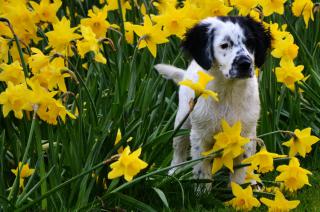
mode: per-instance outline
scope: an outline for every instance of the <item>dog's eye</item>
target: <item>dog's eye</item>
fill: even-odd
[[[223,49],[225,49],[229,47],[229,44],[228,43],[224,43],[219,46]]]

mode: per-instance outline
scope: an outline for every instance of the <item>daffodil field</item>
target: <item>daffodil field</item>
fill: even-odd
[[[0,211],[212,211],[250,210],[261,211],[320,211],[320,153],[319,149],[320,119],[320,0],[90,0],[0,0]],[[168,175],[172,153],[172,139],[177,136],[189,135],[189,131],[173,127],[177,106],[177,85],[163,78],[155,71],[154,64],[165,63],[186,69],[190,60],[179,47],[185,32],[195,24],[206,17],[227,15],[250,16],[269,30],[273,38],[267,60],[261,70],[256,69],[260,92],[261,112],[256,138],[241,137],[241,120],[234,124],[221,121],[222,131],[211,138],[215,140],[214,146],[199,159],[187,161],[177,165],[179,169],[172,175]],[[183,81],[179,84],[193,88],[199,98],[219,98],[219,93],[205,89],[207,83],[214,78],[199,71],[200,82]],[[192,166],[206,158],[212,158],[213,179],[193,179]],[[239,165],[234,165],[232,160],[243,153],[243,146],[255,138],[259,145],[256,154],[246,159]],[[241,167],[247,167],[246,184],[229,183],[229,173]],[[207,183],[212,183],[211,191],[196,189]],[[260,186],[250,187],[250,180],[256,180]]]

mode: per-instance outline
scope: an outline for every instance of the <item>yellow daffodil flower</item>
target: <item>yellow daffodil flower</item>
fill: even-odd
[[[199,71],[197,72],[198,76],[198,82],[193,82],[193,81],[188,79],[183,81],[179,82],[179,85],[181,85],[189,87],[195,91],[196,95],[197,96],[201,96],[205,98],[208,98],[208,96],[212,97],[214,100],[218,101],[218,94],[214,92],[211,90],[206,89],[207,84],[214,79],[214,77],[203,71]]]
[[[299,17],[302,15],[307,28],[308,28],[309,19],[314,20],[313,10],[314,6],[313,2],[310,0],[296,0],[292,3],[292,7],[291,7],[293,15],[297,17]]]
[[[176,2],[177,4],[176,0],[157,0],[159,1],[154,1],[152,2],[155,7],[156,7],[159,12],[159,14],[161,14],[165,12],[167,8],[172,6],[176,6]]]
[[[32,40],[36,43],[39,39],[37,36],[37,31],[36,20],[34,17],[34,13],[30,10],[28,4],[27,6],[27,1],[4,1],[6,2],[1,2],[1,6],[4,10],[4,14],[0,16],[7,18],[10,22],[12,26],[14,26],[15,33],[19,38],[19,40],[26,44],[30,44]],[[12,33],[10,33],[10,37],[12,37]]]
[[[125,34],[126,41],[130,44],[133,44],[134,40],[134,30],[133,32],[134,27],[133,27],[134,25],[130,22],[124,22]]]
[[[119,142],[122,138],[121,130],[119,129],[118,129],[116,137],[114,144],[115,145],[119,143]],[[117,151],[119,154],[123,152],[123,146],[119,147]]]
[[[130,148],[128,145],[121,154],[119,159],[115,162],[110,165],[112,169],[108,174],[108,179],[113,179],[121,176],[124,175],[125,180],[130,181],[132,180],[134,176],[138,174],[141,170],[146,168],[148,165],[147,163],[140,159],[139,158],[139,157],[141,153],[141,148],[138,149],[130,154]]]
[[[278,23],[269,23],[263,22],[264,27],[269,30],[273,39],[271,41],[271,46],[273,49],[279,47],[281,42],[283,42],[282,40],[287,38],[288,37],[292,37],[292,34],[291,36],[290,32],[285,31],[286,25],[281,25],[280,28]],[[289,38],[289,42],[290,40],[292,38]]]
[[[238,211],[248,211],[252,210],[253,207],[258,207],[260,206],[260,202],[253,196],[253,192],[251,187],[250,185],[245,189],[241,189],[243,188],[239,185],[233,182],[231,182],[231,184],[232,192],[235,197],[229,201],[224,203],[227,204],[225,205],[231,206],[237,210]]]
[[[61,20],[53,24],[53,30],[46,33],[47,38],[48,36],[49,43],[49,47],[52,47],[54,50],[63,54],[67,52],[65,51],[68,50],[69,44],[72,40],[79,39],[80,35],[74,33],[74,31],[78,28],[76,27],[70,27],[70,21],[65,17],[64,16]]]
[[[104,6],[104,7],[100,9],[95,6],[94,5],[92,10],[89,10],[88,14],[89,18],[85,18],[81,19],[81,25],[83,26],[90,27],[96,36],[97,39],[105,38],[106,36],[107,30],[112,27],[118,29],[119,27],[115,24],[111,24],[106,20],[108,15],[108,13],[107,6]]]
[[[298,200],[296,200],[288,201],[284,196],[278,189],[275,194],[275,198],[276,199],[272,200],[265,198],[261,198],[260,201],[268,207],[268,211],[271,212],[277,212],[275,211],[283,212],[281,211],[285,212],[291,210],[295,208],[299,205],[300,201]]]
[[[157,44],[161,44],[166,43],[169,41],[167,38],[168,35],[163,31],[162,30],[162,26],[158,24],[154,25],[153,24],[149,16],[144,16],[144,22],[143,26],[137,25],[133,25],[133,29],[135,33],[139,36],[141,40],[140,40],[138,48],[141,49],[147,47],[152,55],[154,56],[152,57],[156,57],[157,51]]]
[[[34,98],[34,93],[30,90],[28,89],[26,84],[25,83],[17,85],[15,85],[11,82],[9,80],[8,85],[8,86],[6,90],[0,94],[0,102],[3,106],[2,105],[3,116],[6,117],[11,110],[13,111],[16,118],[21,119],[22,119],[23,115],[23,110],[29,111],[33,110],[32,106],[35,102],[31,102]]]
[[[311,128],[306,128],[302,130],[296,129],[294,132],[295,137],[294,135],[289,141],[283,143],[284,146],[290,147],[289,156],[292,157],[299,153],[300,156],[305,157],[306,155],[306,153],[308,153],[312,150],[311,146],[320,140],[319,139],[319,138],[311,135]]]
[[[94,52],[94,57],[95,61],[106,64],[105,63],[107,62],[105,58],[100,51],[100,43],[98,39],[96,39],[96,36],[90,27],[82,26],[81,27],[81,31],[83,38],[82,40],[78,40],[77,43],[77,48],[82,59],[83,57],[84,59],[85,54],[91,51]]]
[[[64,63],[63,58],[58,57],[60,58],[56,58],[52,61],[47,66],[43,66],[40,70],[41,71],[33,69],[34,76],[30,79],[33,82],[39,84],[50,91],[52,91],[57,88],[61,91],[66,93],[67,89],[65,83],[65,78],[71,77],[69,73],[64,73],[64,71],[68,68],[64,67]]]
[[[8,65],[4,63],[0,64],[0,71],[1,69],[0,76],[0,81],[11,82],[15,85],[17,85],[24,82],[25,80],[24,74],[23,70],[18,61],[16,61]]]
[[[301,73],[304,68],[304,66],[302,65],[294,66],[296,65],[292,62],[294,61],[286,60],[281,60],[280,63],[280,67],[278,67],[275,69],[275,73],[277,78],[277,81],[283,83],[292,91],[294,91],[295,86],[295,82],[298,82],[304,78],[304,75]]]
[[[250,182],[255,181],[261,183],[262,183],[262,180],[260,178],[260,174],[258,174],[254,173],[254,171],[252,167],[248,167],[246,171],[245,183],[252,183]]]
[[[245,16],[249,14],[252,9],[255,8],[258,4],[258,0],[233,0],[232,3],[238,10],[239,8],[239,15]]]
[[[260,151],[254,155],[250,157],[243,160],[242,163],[251,163],[251,165],[252,169],[256,170],[260,173],[266,173],[273,170],[274,168],[273,163],[273,159],[276,158],[282,158],[287,156],[285,155],[279,155],[275,153],[269,153],[265,147],[262,147]]]
[[[43,120],[50,124],[56,125],[57,123],[57,119],[59,116],[64,123],[67,114],[70,118],[74,119],[76,118],[73,114],[68,111],[62,103],[61,100],[57,100],[53,98],[57,93],[57,91],[50,92],[46,90],[46,89],[42,87],[35,81],[28,81],[28,83],[31,87],[33,91],[37,94],[35,98],[39,107],[37,111],[37,115]]]
[[[28,63],[30,67],[33,74],[35,74],[39,72],[43,69],[49,65],[50,61],[50,57],[43,54],[43,52],[39,49],[33,47],[31,50],[33,54],[28,58]]]
[[[284,3],[288,0],[261,0],[263,1],[259,1],[259,3],[263,9],[263,12],[264,16],[268,16],[274,13],[277,13],[283,15],[284,11]]]
[[[153,16],[153,20],[158,24],[162,25],[164,27],[164,31],[165,31],[170,35],[175,35],[181,39],[183,38],[187,28],[191,28],[196,22],[196,21],[190,18],[188,14],[184,10],[175,8],[175,4],[167,7],[165,11],[161,14],[157,16]]]
[[[231,12],[233,8],[226,5],[225,1],[219,0],[202,0],[198,2],[199,6],[203,11],[204,18],[206,17],[221,16],[225,16],[229,14],[229,12]]]
[[[275,181],[282,182],[284,183],[285,188],[291,192],[297,191],[298,189],[302,188],[305,184],[311,186],[309,183],[308,176],[306,175],[310,175],[313,174],[309,171],[300,167],[300,164],[298,159],[294,157],[290,160],[289,165],[282,165],[277,168],[277,172],[278,171],[282,173],[280,175],[276,177]]]
[[[25,188],[24,187],[24,179],[30,176],[34,173],[35,169],[31,169],[29,168],[29,164],[27,163],[23,165],[22,166],[22,162],[19,162],[18,167],[15,169],[11,169],[11,171],[13,174],[17,176],[18,174],[18,169],[20,169],[20,180],[19,187]]]
[[[126,14],[126,10],[131,10],[132,8],[130,4],[130,1],[128,0],[120,0],[121,7],[123,18],[123,20],[125,20]],[[119,7],[118,0],[108,0],[107,3],[107,10],[110,11],[111,11],[119,9]]]
[[[272,56],[276,58],[281,58],[285,60],[294,60],[297,56],[299,47],[295,44],[294,43],[294,39],[292,35],[291,34],[287,34],[284,38],[285,39],[279,39],[277,40],[277,44],[271,53]]]
[[[233,159],[237,157],[243,153],[244,151],[243,146],[251,140],[249,138],[245,138],[240,135],[241,133],[241,122],[239,121],[231,127],[225,120],[222,120],[222,127],[223,131],[214,136],[215,141],[214,145],[212,149],[206,152],[203,152],[202,155],[206,156],[214,152],[221,150],[223,150],[222,155],[219,157],[214,158],[213,163],[212,170],[212,174],[214,174],[221,169],[224,164],[232,173],[233,171]]]
[[[50,3],[50,0],[43,0],[39,2],[39,4],[33,1],[31,1],[29,2],[33,9],[34,9],[35,17],[37,21],[38,22],[42,21],[43,22],[56,23],[58,20],[56,14],[58,10],[62,4],[61,0],[56,0],[52,2],[54,3]]]
[[[8,61],[9,44],[9,40],[5,39],[0,36],[0,63],[7,63]],[[4,24],[0,22],[0,31],[2,30],[1,28],[1,24]]]

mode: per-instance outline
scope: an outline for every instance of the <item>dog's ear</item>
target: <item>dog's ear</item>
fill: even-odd
[[[266,55],[268,48],[269,50],[271,46],[271,42],[272,38],[269,30],[265,29],[263,25],[250,17],[246,17],[246,26],[250,31],[251,37],[246,41],[246,45],[254,51],[255,63],[256,67],[261,67],[266,59]]]
[[[206,70],[210,69],[212,65],[214,55],[213,46],[214,33],[213,29],[209,31],[209,24],[203,24],[202,23],[195,25],[193,28],[189,29],[185,35],[185,39],[182,42],[182,48],[190,54],[196,61],[200,66]]]

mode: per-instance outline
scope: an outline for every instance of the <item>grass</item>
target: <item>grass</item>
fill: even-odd
[[[173,123],[177,107],[177,86],[159,76],[152,66],[158,63],[168,63],[183,68],[187,66],[188,60],[179,49],[180,41],[176,38],[171,38],[169,43],[158,46],[158,57],[154,59],[146,49],[138,50],[135,45],[129,45],[118,32],[110,30],[107,35],[115,44],[115,51],[104,43],[103,52],[108,61],[106,65],[93,62],[92,54],[81,60],[79,56],[69,58],[68,67],[77,77],[79,84],[71,80],[67,80],[67,89],[75,95],[68,95],[64,104],[74,113],[77,107],[79,114],[76,120],[68,120],[64,123],[60,120],[57,126],[50,125],[38,119],[31,121],[32,114],[26,114],[24,119],[18,120],[11,113],[6,119],[0,112],[0,209],[7,211],[36,211],[40,210],[53,211],[96,211],[105,210],[109,211],[121,209],[147,211],[231,211],[224,207],[221,201],[232,197],[227,187],[226,176],[221,173],[214,178],[216,183],[211,193],[197,196],[194,192],[194,186],[204,182],[192,180],[191,173],[192,162],[186,162],[181,173],[174,176],[167,176],[166,168],[170,165],[172,154]],[[291,130],[312,127],[314,135],[320,137],[320,96],[318,92],[320,88],[319,50],[320,32],[320,13],[315,13],[315,20],[306,30],[302,18],[293,17],[287,6],[285,16],[276,15],[265,19],[288,25],[288,29],[293,35],[300,48],[296,62],[305,66],[304,75],[311,75],[307,82],[297,85],[304,90],[302,94],[290,91],[277,81],[272,70],[278,65],[279,61],[269,56],[259,78],[261,105],[261,117],[259,122],[258,135],[278,130]],[[105,179],[110,168],[102,163],[116,154],[119,146],[129,145],[134,150],[142,146],[142,159],[148,162],[149,168],[141,172],[132,183],[127,183],[121,178],[113,180]],[[310,179],[313,186],[303,188],[296,197],[301,200],[301,204],[295,211],[320,211],[319,198],[320,187],[319,144],[315,144],[308,158],[302,160],[303,166],[312,170],[314,174]],[[34,175],[26,180],[25,189],[10,190],[16,177],[9,170],[14,169],[24,157],[36,171]],[[82,1],[64,1],[58,16],[65,15],[67,6],[71,11],[72,23],[79,23],[81,17],[86,17],[86,12],[98,1]],[[288,137],[279,133],[264,137],[268,150],[280,153],[288,151],[280,146]],[[137,24],[142,21],[142,15],[136,6],[127,13],[127,19]],[[111,23],[117,23],[122,26],[119,10],[108,13],[108,18]],[[114,146],[117,129],[121,129],[123,137],[118,145]],[[148,13],[156,10],[146,1],[138,1],[146,4]],[[42,40],[37,46],[43,50],[46,45],[46,40]],[[188,131],[179,130],[178,135],[187,135]],[[3,82],[0,87],[2,92],[6,88]],[[88,70],[81,65],[88,62]],[[104,181],[108,185],[104,189]],[[132,141],[126,142],[132,136]],[[77,11],[77,16],[72,11]]]

